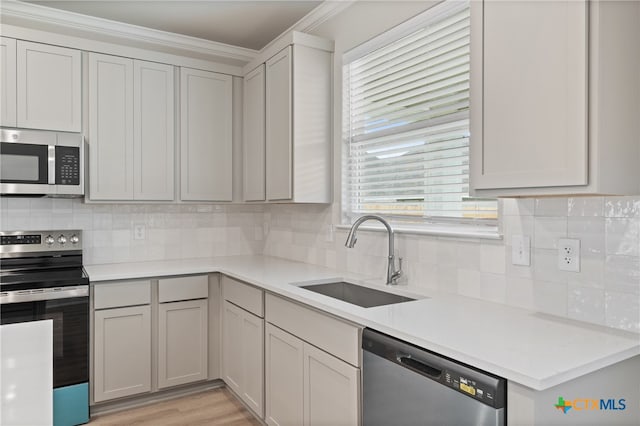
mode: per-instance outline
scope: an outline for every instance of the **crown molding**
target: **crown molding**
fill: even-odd
[[[289,44],[296,42],[333,52],[334,46],[333,41],[328,41],[309,34],[312,31],[356,2],[358,0],[326,0],[261,49],[253,60],[243,66],[243,71],[245,75],[267,59]]]
[[[102,35],[153,44],[166,48],[172,48],[207,56],[227,58],[245,62],[249,62],[259,54],[256,50],[210,41],[188,36],[138,26],[80,14],[39,5],[12,0],[1,0],[0,5],[0,11],[3,21],[8,18],[15,18],[35,23],[43,23],[62,28],[79,30]]]
[[[303,32],[309,32],[315,29],[323,23],[335,16],[352,5],[357,0],[325,0],[286,31],[285,33],[293,30]]]

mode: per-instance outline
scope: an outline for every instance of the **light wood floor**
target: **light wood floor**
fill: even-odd
[[[227,389],[222,388],[144,406],[114,413],[92,417],[89,426],[142,425],[154,426],[173,425],[195,425],[256,426],[261,425],[235,398]]]

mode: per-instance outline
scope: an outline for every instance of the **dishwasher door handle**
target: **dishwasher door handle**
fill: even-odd
[[[413,358],[409,355],[399,355],[397,358],[399,364],[421,374],[432,378],[437,379],[441,376],[442,370],[429,365],[419,360]]]

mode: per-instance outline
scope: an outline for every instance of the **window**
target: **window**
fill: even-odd
[[[344,58],[343,134],[344,138],[343,210],[347,223],[355,216],[372,213],[423,222],[427,219],[440,221],[487,222],[494,224],[497,213],[497,200],[469,197],[469,90],[470,12],[468,2],[445,1],[410,21],[347,53]]]

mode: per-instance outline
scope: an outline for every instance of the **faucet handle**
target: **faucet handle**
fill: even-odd
[[[402,264],[403,259],[404,258],[400,257],[398,258],[399,266],[397,270],[395,270],[395,265],[393,265],[394,270],[391,279],[394,284],[398,284],[404,277],[402,271]]]

